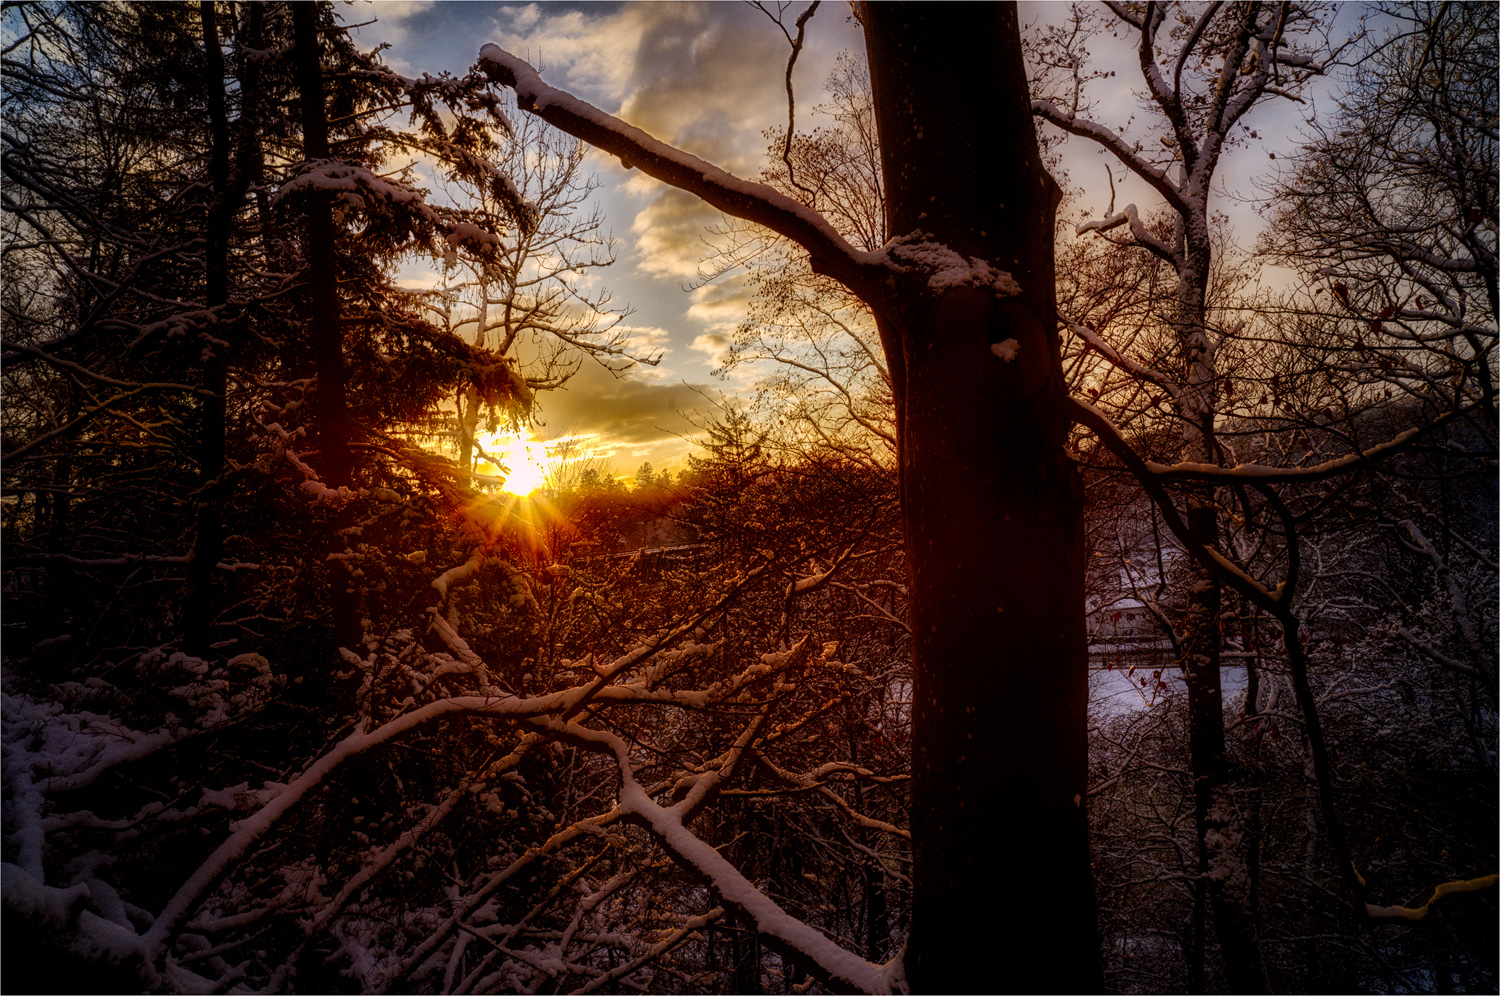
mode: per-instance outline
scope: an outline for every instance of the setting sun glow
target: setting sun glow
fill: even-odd
[[[499,463],[480,461],[479,472],[504,477],[503,491],[519,496],[527,496],[543,485],[547,475],[547,446],[532,438],[512,432],[490,434],[480,437],[479,442],[485,454]]]

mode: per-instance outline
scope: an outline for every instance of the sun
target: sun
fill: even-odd
[[[523,497],[528,496],[544,484],[547,476],[547,446],[532,438],[511,432],[488,434],[480,438],[480,444],[486,454],[497,459],[502,466],[497,468],[493,462],[481,461],[480,468],[482,473],[504,474],[504,482],[500,487],[508,493]]]

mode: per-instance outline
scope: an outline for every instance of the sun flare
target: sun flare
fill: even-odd
[[[523,497],[527,496],[543,485],[546,479],[548,454],[546,445],[530,437],[511,432],[507,433],[493,433],[480,437],[479,442],[485,454],[498,462],[480,461],[479,472],[505,477],[501,488],[508,493]]]

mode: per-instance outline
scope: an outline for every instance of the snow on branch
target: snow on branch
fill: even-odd
[[[1469,678],[1485,678],[1479,671],[1471,665],[1442,653],[1425,640],[1420,638],[1409,629],[1402,627],[1393,631],[1420,653],[1442,666]]]
[[[258,811],[235,825],[234,831],[179,888],[145,935],[115,940],[151,957],[163,949],[204,897],[287,812],[347,759],[380,745],[409,730],[441,717],[466,713],[506,716],[516,718],[556,713],[577,690],[529,698],[468,696],[438,700],[403,714],[372,731],[358,729],[319,758]],[[122,958],[136,952],[117,948],[116,954]]]
[[[432,581],[431,586],[438,591],[440,598],[446,599],[451,586],[461,585],[470,582],[485,560],[485,551],[481,548],[473,553],[464,563],[449,569]]]
[[[1492,874],[1472,879],[1446,882],[1436,886],[1431,897],[1422,906],[1414,908],[1399,906],[1387,907],[1366,903],[1365,912],[1370,918],[1380,920],[1400,919],[1410,921],[1419,921],[1425,918],[1435,903],[1446,896],[1481,891],[1494,888],[1500,881],[1500,875]]]
[[[799,773],[788,770],[776,764],[763,754],[756,758],[761,765],[782,781],[802,789],[815,791],[838,807],[861,827],[885,833],[910,841],[910,831],[879,819],[870,817],[860,812],[841,796],[829,788],[825,782],[827,775],[834,772],[868,776],[873,773],[846,763],[832,762],[810,772]]]
[[[445,72],[437,76],[424,72],[419,79],[403,76],[382,63],[373,63],[367,68],[353,73],[376,81],[412,100],[420,110],[427,109],[422,102],[435,95],[453,110],[463,105],[470,110],[483,110],[506,135],[514,136],[514,129],[507,115],[493,98],[488,99],[471,74],[459,79]]]
[[[1080,236],[1092,232],[1105,232],[1124,225],[1128,226],[1132,236],[1138,244],[1165,261],[1180,269],[1185,264],[1181,254],[1172,247],[1154,236],[1139,219],[1135,204],[1129,204],[1121,211],[1104,218],[1086,222],[1076,226],[1075,233]]]
[[[368,210],[371,203],[381,201],[405,206],[415,211],[426,221],[436,224],[437,217],[417,190],[405,184],[379,176],[369,169],[336,160],[310,162],[306,169],[282,184],[272,196],[271,204],[277,204],[287,197],[315,190],[333,193],[351,208],[362,211]]]
[[[622,979],[644,965],[654,961],[675,948],[704,928],[711,925],[724,915],[723,907],[717,907],[705,914],[687,919],[678,928],[637,957],[617,966],[609,971],[596,977],[587,984],[576,990],[576,994],[587,994]]]
[[[1089,327],[1075,323],[1069,322],[1067,327],[1088,346],[1100,354],[1111,364],[1137,378],[1147,380],[1161,387],[1169,393],[1180,407],[1182,403],[1182,392],[1176,381],[1160,370],[1137,363],[1118,351]],[[1133,212],[1133,206],[1126,209]]]
[[[680,864],[708,883],[720,901],[753,923],[758,933],[775,948],[823,977],[832,986],[840,990],[867,993],[889,992],[896,988],[899,960],[878,966],[841,947],[812,927],[792,916],[762,892],[712,846],[695,836],[682,822],[709,787],[699,782],[682,802],[668,809],[657,804],[634,777],[627,744],[612,734],[568,724],[567,735],[594,750],[615,756],[621,777],[619,802],[626,814],[643,824]],[[735,745],[742,750],[759,725],[753,723]]]
[[[648,175],[697,196],[727,214],[762,225],[798,243],[810,253],[813,270],[831,277],[859,292],[872,292],[886,272],[884,254],[860,252],[848,243],[820,213],[768,186],[736,177],[722,169],[675,148],[569,94],[545,84],[532,65],[491,43],[482,46],[478,67],[493,80],[514,89],[520,107],[539,116],[548,123],[619,158],[627,168],[637,167]]]
[[[1167,465],[1145,460],[1144,466],[1148,472],[1160,478],[1180,480],[1220,480],[1232,478],[1245,483],[1256,481],[1317,481],[1349,472],[1405,449],[1416,437],[1451,419],[1443,418],[1433,423],[1406,430],[1375,446],[1311,466],[1299,467],[1280,467],[1249,463],[1228,467],[1196,462],[1184,462]]]
[[[0,341],[0,348],[25,354],[43,361],[61,370],[66,370],[100,383],[137,390],[173,390],[200,395],[207,393],[201,387],[173,382],[132,382],[110,376],[24,343],[9,341]],[[194,323],[199,322],[207,324],[217,320],[217,309],[181,313],[168,321],[159,322],[144,331],[150,332],[162,328],[170,328],[180,334],[197,327]]]
[[[1275,592],[1215,549],[1195,540],[1170,497],[1162,486],[1161,476],[1150,469],[1150,465],[1135,452],[1118,428],[1102,411],[1076,398],[1069,398],[1068,404],[1076,421],[1090,429],[1104,446],[1125,465],[1160,510],[1164,521],[1186,551],[1208,571],[1237,590],[1251,601],[1270,613],[1279,615],[1282,609],[1280,586]]]
[[[1060,109],[1050,101],[1034,99],[1031,104],[1033,116],[1042,118],[1070,134],[1089,139],[1106,148],[1124,164],[1159,192],[1175,210],[1185,212],[1189,209],[1185,197],[1168,178],[1166,171],[1151,164],[1120,136],[1109,128]]]

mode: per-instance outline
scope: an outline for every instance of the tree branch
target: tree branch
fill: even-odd
[[[884,253],[865,253],[854,248],[816,211],[766,185],[741,179],[715,166],[675,148],[561,90],[546,85],[532,66],[491,43],[482,47],[478,66],[493,80],[515,89],[519,107],[536,114],[548,123],[621,159],[626,168],[639,167],[644,173],[694,195],[727,214],[765,226],[801,245],[810,254],[813,271],[838,280],[866,300],[882,296],[881,280],[889,274]]]

